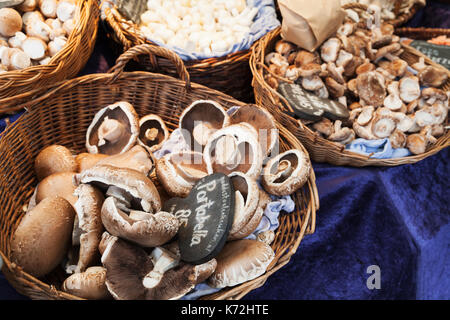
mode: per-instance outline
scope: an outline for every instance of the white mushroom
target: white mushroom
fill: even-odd
[[[57,1],[55,0],[39,0],[39,7],[41,12],[45,17],[50,18],[54,18],[56,17]]]
[[[318,90],[324,86],[324,84],[322,80],[319,76],[313,75],[315,76],[306,77],[302,78],[302,85],[306,90],[310,90],[313,91]]]
[[[25,31],[28,37],[34,37],[39,38],[44,41],[47,42],[49,41],[52,30],[44,21],[36,20],[38,19],[34,19],[29,23],[25,25]]]
[[[28,37],[23,32],[19,31],[17,32],[16,32],[14,36],[9,38],[8,41],[9,46],[12,48],[21,48],[23,41]]]
[[[66,44],[67,43],[67,39],[64,37],[58,37],[48,43],[48,52],[50,56],[51,57],[52,57],[58,53]]]
[[[69,21],[67,20],[74,18],[75,11],[77,6],[73,3],[68,1],[62,0],[57,5],[56,14],[57,18],[63,22]]]
[[[29,37],[23,41],[22,48],[25,53],[27,53],[30,58],[34,60],[39,60],[44,58],[46,54],[47,49],[47,45],[42,39],[33,37]]]

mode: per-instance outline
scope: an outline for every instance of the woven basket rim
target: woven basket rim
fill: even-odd
[[[91,74],[68,80],[49,86],[47,92],[27,104],[32,108],[24,113],[14,124],[8,127],[0,138],[0,147],[4,144],[6,139],[14,135],[18,127],[25,123],[28,117],[41,111],[45,106],[42,102],[51,98],[72,90],[78,86],[89,85],[94,85],[101,80],[106,82],[119,80],[150,81],[154,79],[158,79],[167,83],[172,83],[181,86],[185,86],[186,82],[166,75],[142,71],[128,72],[118,71],[116,69],[114,73],[107,73]],[[290,243],[283,248],[280,252],[276,252],[277,259],[272,262],[265,274],[255,279],[237,286],[223,289],[216,294],[212,294],[212,299],[239,299],[252,290],[263,285],[268,277],[284,265],[289,262],[290,258],[297,250],[304,236],[315,232],[315,214],[319,207],[319,199],[315,180],[315,176],[313,168],[311,168],[311,173],[307,182],[303,188],[308,188],[308,201],[306,207],[297,208],[297,210],[306,210],[305,215],[303,219],[300,232],[294,243]],[[6,254],[0,248],[0,254],[4,261],[5,269],[7,270],[8,278],[12,277],[12,285],[15,286],[15,281],[21,281],[30,286],[34,286],[37,291],[41,290],[56,298],[69,299],[80,299],[78,297],[59,291],[52,286],[44,283],[23,271],[8,259]],[[235,105],[243,105],[247,104],[218,91],[211,89],[199,84],[191,83],[190,90],[202,90],[215,95],[229,101]],[[307,154],[307,150],[301,144],[289,131],[278,124],[280,131],[280,136],[287,140],[290,145],[301,149]],[[20,289],[20,286],[15,288]]]
[[[339,145],[322,137],[300,122],[287,114],[283,113],[282,117],[288,120],[291,126],[295,125],[313,142],[314,146],[308,148],[311,156],[311,148],[316,148],[322,145],[330,155],[333,155],[347,159],[345,165],[356,166],[393,166],[414,163],[426,158],[449,146],[450,146],[450,130],[447,131],[445,135],[439,138],[437,143],[433,145],[423,154],[397,158],[381,159],[370,158],[370,155],[364,155],[345,149],[345,146]],[[279,27],[261,38],[253,50],[250,60],[250,65],[253,75],[253,79],[252,86],[254,87],[255,97],[258,101],[260,94],[256,88],[258,85],[272,101],[275,105],[274,95],[282,99],[282,96],[270,87],[263,78],[263,72],[261,67],[266,48],[271,43],[280,37],[281,28]],[[449,82],[450,80],[450,71],[437,64],[417,50],[407,45],[403,44],[401,45],[411,53],[419,57],[423,57],[426,63],[436,66],[449,74]],[[282,113],[282,111],[275,111],[268,107],[264,106],[262,102],[260,104],[267,108],[273,113]],[[333,164],[342,165],[333,161],[324,160]],[[312,160],[319,161],[312,154]],[[284,99],[283,102],[288,105],[290,104]],[[297,137],[304,143],[300,137]]]
[[[10,90],[14,87],[13,92],[4,93],[0,100],[0,114],[11,114],[21,109],[16,106],[16,101],[30,97],[29,92],[53,82],[60,77],[64,80],[67,76],[71,77],[75,76],[87,62],[94,48],[95,42],[97,37],[99,13],[100,11],[97,0],[77,0],[77,15],[79,19],[76,23],[73,30],[67,39],[67,43],[56,55],[52,57],[48,64],[31,66],[21,70],[13,70],[0,74],[0,94],[6,90]]]

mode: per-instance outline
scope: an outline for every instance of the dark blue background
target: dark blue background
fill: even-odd
[[[450,168],[448,159],[450,155],[448,148],[416,164],[396,167],[364,168],[338,167],[326,164],[313,163],[320,199],[320,208],[317,213],[316,233],[305,237],[287,265],[271,276],[263,286],[250,292],[243,300],[305,299],[450,299],[450,241],[449,182]],[[428,1],[427,6],[418,12],[407,26],[415,26],[450,28],[450,5]],[[104,72],[113,65],[116,57],[112,55],[101,27],[95,51],[82,73]],[[368,290],[366,283],[371,274],[366,272],[370,265],[379,265],[381,273],[381,289]],[[28,299],[16,293],[0,272],[0,299]],[[4,129],[5,121],[0,119],[0,132]],[[17,119],[17,115],[9,118],[10,122]]]

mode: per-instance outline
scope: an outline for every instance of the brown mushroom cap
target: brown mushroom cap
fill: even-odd
[[[157,115],[153,114],[149,114],[139,119],[139,130],[138,143],[149,150],[150,152],[154,152],[160,148],[164,142],[168,140],[169,136],[169,131],[163,119]]]
[[[108,197],[104,202],[101,211],[101,219],[106,230],[112,235],[121,237],[145,247],[153,247],[161,245],[167,242],[174,237],[178,230],[179,223],[177,218],[172,214],[162,211],[152,214],[141,212],[132,212],[128,215],[117,207],[117,200],[113,197]]]
[[[258,140],[260,144],[265,156],[269,155],[270,153],[275,147],[278,141],[279,134],[278,130],[276,126],[275,120],[271,114],[266,110],[255,105],[245,105],[236,110],[230,117],[229,124],[237,124],[243,122],[247,123],[254,127],[257,132],[258,136]]]
[[[150,153],[143,147],[139,145],[135,145],[130,149],[123,153],[109,156],[105,158],[100,159],[95,165],[109,165],[120,168],[126,168],[135,170],[140,172],[148,176],[152,170],[154,166],[154,162],[153,155]]]
[[[109,155],[101,154],[81,153],[77,155],[76,154],[75,161],[77,163],[78,171],[76,172],[81,172],[87,169],[91,168],[96,165],[99,160],[109,157],[107,156]]]
[[[102,260],[103,266],[107,269],[106,278],[106,286],[114,298],[120,300],[139,300],[143,299],[156,300],[178,299],[194,288],[196,284],[204,281],[214,270],[217,262],[213,259],[203,264],[194,266],[185,263],[178,260],[176,256],[159,247],[155,248],[150,255],[142,248],[114,236],[109,242],[102,256]]]
[[[270,194],[281,196],[292,194],[304,185],[310,175],[311,165],[309,158],[304,152],[298,149],[290,149],[270,159],[263,170],[262,181],[263,188]]]
[[[20,14],[15,10],[11,8],[1,8],[0,11],[0,35],[4,37],[10,37],[14,36],[16,32],[20,31],[22,28],[22,19]]]
[[[301,50],[297,52],[294,63],[296,67],[302,67],[307,65],[313,63],[317,64],[320,63],[320,59],[317,53],[316,52],[312,53],[308,51],[304,50]]]
[[[428,66],[421,70],[420,70],[418,75],[420,82],[423,86],[438,87],[442,86],[447,80],[448,78],[448,71],[436,68],[432,66]]]
[[[266,272],[268,266],[274,258],[274,253],[271,247],[260,241],[243,239],[234,241],[228,242],[216,258],[217,262],[217,266],[214,272],[208,280],[209,285],[216,288],[220,288],[237,285],[244,282],[254,279]]]
[[[54,173],[65,172],[76,172],[78,167],[78,166],[70,150],[65,147],[61,145],[53,145],[43,148],[36,157],[34,165],[37,178],[41,180],[50,175]]]
[[[161,208],[161,202],[159,194],[153,182],[144,174],[135,170],[127,168],[120,168],[108,165],[98,165],[75,175],[74,180],[75,184],[78,185],[84,183],[92,183],[99,186],[103,189],[113,186],[125,191],[132,199],[133,208],[144,210],[146,212],[158,212]]]
[[[89,299],[98,300],[110,298],[111,296],[107,288],[105,283],[106,279],[106,268],[99,266],[88,267],[84,272],[80,273],[76,273],[70,276],[63,282],[62,289],[63,291],[68,293],[85,299]]]
[[[376,107],[382,106],[386,95],[386,90],[384,80],[380,75],[373,71],[360,74],[357,78],[357,91],[359,96],[363,101],[369,105]]]
[[[159,180],[168,194],[172,196],[185,197],[187,196],[196,182],[203,177],[207,175],[207,170],[205,162],[204,162],[202,153],[190,151],[184,151],[176,153],[171,153],[164,156],[156,161],[156,174]]]
[[[84,272],[88,266],[92,265],[98,257],[98,246],[100,242],[103,231],[104,231],[101,219],[101,210],[104,199],[104,197],[101,191],[90,185],[86,184],[81,184],[76,189],[74,193],[78,198],[74,206],[77,214],[77,219],[75,219],[77,226],[74,226],[74,230],[76,229],[80,231],[79,242],[79,250],[77,267],[75,272]]]
[[[406,145],[409,150],[414,154],[416,155],[424,153],[426,151],[427,143],[427,139],[424,134],[415,133],[407,136]]]
[[[191,150],[201,152],[211,134],[228,124],[229,117],[224,108],[216,102],[211,100],[198,100],[193,102],[190,106],[183,110],[179,120],[179,127],[181,130],[186,143],[190,146]]]
[[[87,130],[86,137],[86,147],[89,153],[100,153],[110,155],[122,153],[130,149],[136,143],[139,132],[139,117],[131,104],[125,101],[121,101],[103,108],[96,113],[90,125]]]
[[[23,217],[14,233],[11,243],[11,260],[21,267],[27,272],[37,277],[44,276],[53,270],[64,258],[69,247],[75,214],[74,209],[68,201],[61,197],[49,197],[44,199],[39,203]]]
[[[60,173],[55,173],[47,177],[40,181],[36,188],[36,203],[38,203],[44,199],[48,197],[55,196],[59,196],[65,198],[73,207],[78,199],[74,194],[76,187],[74,183],[73,184],[73,179],[76,173],[74,172],[58,172]]]

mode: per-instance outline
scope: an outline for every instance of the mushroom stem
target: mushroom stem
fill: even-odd
[[[154,128],[150,128],[145,131],[145,138],[151,141],[154,141],[157,137],[158,133],[158,129]]]
[[[98,131],[99,141],[98,145],[101,146],[107,143],[105,142],[107,141],[112,142],[116,142],[123,134],[125,130],[125,129],[122,123],[117,120],[113,119],[108,119],[110,118],[106,117],[105,118],[101,125],[100,126]]]
[[[156,247],[151,254],[151,258],[154,265],[153,271],[151,271],[144,277],[143,282],[144,287],[149,288],[153,288],[157,286],[161,280],[165,272],[175,267],[179,264],[179,261],[175,255],[169,251],[160,247]]]
[[[287,160],[281,160],[277,169],[277,172],[275,176],[276,177],[275,181],[277,181],[279,179],[285,179],[289,177],[292,173],[294,169],[292,166],[291,162]]]

